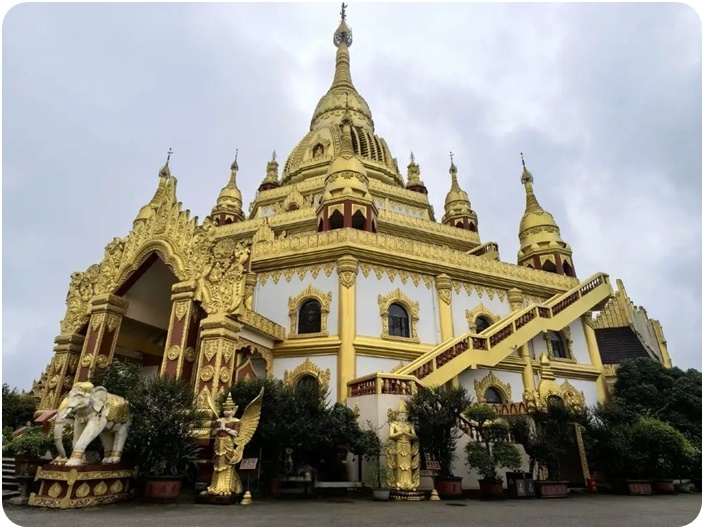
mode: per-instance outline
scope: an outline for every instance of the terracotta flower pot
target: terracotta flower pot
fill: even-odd
[[[559,481],[535,480],[535,486],[538,498],[564,498],[568,496],[569,492],[568,485],[569,481]]]
[[[435,488],[439,496],[444,499],[447,498],[456,498],[462,495],[462,477],[446,477],[442,478],[438,477],[435,480]]]
[[[630,480],[625,480],[614,481],[612,484],[612,489],[615,493],[633,495],[651,495],[653,491],[652,488],[652,482],[649,480]]]
[[[484,500],[492,500],[499,499],[503,498],[504,493],[503,484],[503,480],[484,479],[479,480],[481,499]]]
[[[144,499],[149,501],[166,502],[176,500],[179,496],[181,491],[182,477],[160,477],[150,476],[144,478],[144,485],[142,495]]]
[[[653,493],[660,494],[674,494],[676,492],[673,479],[655,479],[652,483],[652,489]]]

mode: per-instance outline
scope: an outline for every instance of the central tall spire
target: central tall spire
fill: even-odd
[[[328,91],[320,100],[315,110],[311,123],[311,130],[330,125],[339,125],[340,111],[348,107],[352,117],[352,124],[357,127],[361,127],[373,132],[374,126],[370,109],[363,97],[358,93],[352,81],[349,49],[353,41],[352,29],[347,24],[346,4],[342,3],[341,18],[338,26],[333,35],[333,44],[337,47],[333,80]]]

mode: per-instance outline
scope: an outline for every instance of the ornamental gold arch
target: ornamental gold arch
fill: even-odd
[[[321,323],[320,332],[300,335],[304,337],[321,336],[328,336],[328,331],[327,324],[328,316],[332,299],[332,292],[323,292],[311,284],[296,296],[288,298],[288,306],[290,321],[290,331],[289,338],[298,336],[298,316],[303,303],[307,300],[312,299],[316,300],[320,304],[321,314]]]
[[[494,388],[500,395],[505,403],[512,403],[511,389],[511,385],[502,381],[491,371],[481,380],[474,380],[474,386],[478,403],[486,403],[485,393],[487,389]]]
[[[331,373],[330,369],[328,368],[324,370],[311,361],[308,357],[304,362],[299,365],[291,371],[287,370],[284,371],[283,380],[284,384],[290,386],[295,386],[297,382],[306,376],[311,376],[317,380],[322,390],[326,393],[328,392]]]
[[[181,205],[166,193],[161,204],[153,205],[152,214],[135,220],[133,228],[124,238],[115,237],[105,248],[103,260],[99,263],[89,266],[85,271],[72,273],[67,296],[65,315],[60,325],[61,334],[76,333],[88,320],[91,299],[95,296],[112,293],[133,274],[150,254],[157,252],[180,281],[193,281],[196,288],[196,296],[208,314],[219,312],[233,312],[239,309],[244,292],[244,265],[250,253],[251,240],[238,236],[215,237],[213,224],[207,218],[202,226],[197,226],[197,217],[190,218],[189,210],[181,210]],[[225,247],[234,250],[228,257],[216,250]]]
[[[405,341],[410,341],[415,343],[419,342],[417,325],[419,318],[419,302],[413,300],[406,295],[398,288],[384,296],[378,294],[378,302],[382,324],[382,330],[381,339],[387,339]],[[405,337],[393,336],[389,334],[389,325],[388,321],[389,309],[392,304],[399,304],[407,313],[409,318],[410,330],[410,337]]]
[[[497,322],[502,318],[498,314],[491,312],[482,302],[472,309],[467,309],[465,313],[469,328],[471,332],[476,332],[476,319],[480,316],[486,317],[492,325]]]

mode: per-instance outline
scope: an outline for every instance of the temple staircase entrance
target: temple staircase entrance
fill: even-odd
[[[511,313],[480,333],[470,332],[446,341],[395,372],[398,375],[410,375],[426,386],[443,385],[465,370],[470,368],[495,366],[519,347],[541,333],[550,330],[559,331],[586,312],[601,309],[613,293],[607,274],[599,273],[589,278],[572,289],[545,302],[532,304],[525,308]]]

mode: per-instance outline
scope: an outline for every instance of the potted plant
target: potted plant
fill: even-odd
[[[462,435],[462,431],[458,427],[458,421],[463,420],[461,413],[472,403],[464,387],[450,387],[444,386],[437,388],[419,387],[417,393],[410,398],[407,403],[408,418],[414,424],[421,451],[425,459],[440,462],[439,474],[435,477],[435,488],[440,497],[458,497],[462,495],[462,478],[453,475],[457,442]]]
[[[651,418],[642,418],[634,426],[631,435],[631,451],[639,460],[641,467],[651,476],[653,492],[661,494],[675,494],[674,478],[682,462],[693,454],[695,450],[683,434],[671,426],[659,420]]]
[[[652,494],[652,485],[647,475],[649,470],[636,446],[635,452],[632,437],[639,416],[627,412],[616,400],[605,404],[598,404],[591,412],[587,423],[585,439],[585,446],[589,460],[594,470],[602,471],[608,478],[612,492],[630,494]]]
[[[567,448],[572,441],[570,433],[576,426],[578,416],[571,408],[567,407],[561,399],[556,398],[547,400],[545,408],[536,408],[529,413],[534,425],[534,435],[527,440],[522,438],[524,448],[533,460],[547,470],[547,479],[535,481],[536,495],[541,498],[552,498],[567,497],[569,493],[568,482],[561,479],[561,460],[567,452]]]
[[[194,479],[196,468],[195,462],[199,448],[195,444],[195,430],[202,426],[205,416],[196,406],[193,391],[185,382],[167,377],[155,377],[144,382],[143,390],[133,396],[132,406],[133,420],[129,431],[126,452],[130,460],[135,462],[139,468],[139,475],[143,485],[143,497],[148,500],[167,501],[177,498],[180,493],[182,479]]]
[[[502,467],[512,469],[518,469],[522,463],[521,455],[517,448],[508,442],[508,424],[498,419],[496,412],[492,407],[485,405],[477,405],[469,408],[465,414],[472,424],[477,434],[478,440],[468,442],[465,448],[468,466],[476,470],[481,476],[479,482],[481,495],[481,499],[497,499],[503,497],[503,480],[499,477],[498,469]]]
[[[53,438],[43,433],[40,426],[29,426],[21,433],[13,438],[3,445],[3,454],[14,456],[15,462],[15,476],[36,474],[37,466],[51,462],[51,451],[54,447]]]
[[[358,454],[361,455],[368,464],[365,481],[365,484],[371,488],[374,500],[381,501],[388,501],[390,497],[390,492],[388,485],[389,472],[386,466],[381,464],[382,444],[377,431],[371,428],[371,424],[368,420],[369,429],[363,430],[362,434],[357,442],[355,447]]]

